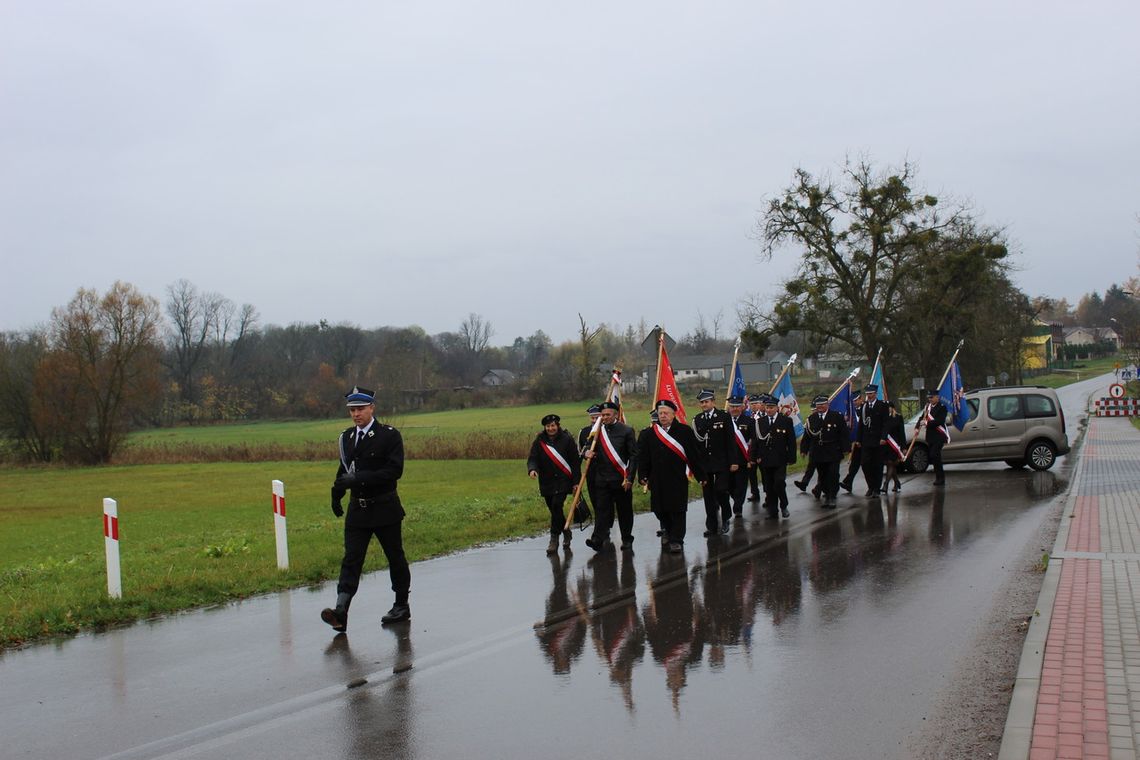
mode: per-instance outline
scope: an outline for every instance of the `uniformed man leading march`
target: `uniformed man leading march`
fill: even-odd
[[[340,461],[331,491],[331,509],[337,518],[345,514],[340,502],[347,493],[350,497],[344,528],[344,552],[334,607],[322,610],[320,618],[338,632],[346,630],[350,604],[357,590],[368,548],[373,535],[378,539],[388,561],[391,586],[395,594],[395,605],[380,619],[384,625],[409,620],[410,569],[402,546],[401,523],[405,514],[397,490],[397,482],[403,474],[404,450],[401,434],[394,427],[380,423],[374,417],[374,394],[370,389],[355,387],[344,398],[354,425],[343,432],[339,439]]]

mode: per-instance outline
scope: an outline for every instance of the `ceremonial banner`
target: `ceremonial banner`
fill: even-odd
[[[886,386],[881,363],[881,357],[882,349],[880,349],[873,368],[869,383],[878,386],[877,399],[885,401],[889,401],[889,397]]]
[[[963,397],[964,389],[959,367],[956,360],[953,360],[939,389],[939,395],[942,402],[947,408],[953,424],[959,431],[963,430],[970,417],[969,408]]]
[[[843,415],[847,424],[851,441],[857,440],[858,434],[858,421],[854,401],[855,395],[851,389],[852,381],[850,376],[832,396],[829,402],[829,409],[836,411]]]
[[[779,400],[779,404],[783,412],[792,418],[796,437],[801,436],[803,432],[803,425],[789,372],[785,372],[782,376],[772,392]]]
[[[681,397],[677,389],[674,375],[671,365],[664,347],[662,338],[659,348],[659,355],[660,359],[658,367],[657,385],[653,401],[654,405],[658,400],[667,399],[677,406],[676,418],[682,423],[686,423],[686,417]]]

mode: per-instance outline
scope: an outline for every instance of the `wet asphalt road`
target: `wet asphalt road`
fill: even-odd
[[[593,555],[576,532],[573,553],[546,558],[544,537],[496,545],[413,566],[412,622],[384,630],[377,622],[390,603],[386,572],[363,579],[347,635],[334,636],[319,620],[319,610],[333,600],[334,587],[296,591],[0,654],[0,757],[5,758],[332,758],[673,757],[703,753],[789,758],[900,757],[968,648],[1015,558],[1033,534],[1053,498],[1065,489],[1075,460],[1071,455],[1043,474],[996,465],[948,465],[946,490],[930,488],[931,474],[905,477],[902,491],[880,501],[841,495],[839,511],[820,511],[814,499],[793,490],[791,519],[771,523],[750,504],[727,538],[704,541],[701,506],[689,509],[689,539],[683,557],[660,556],[651,515],[638,515],[634,556]],[[1101,378],[1062,391],[1071,442],[1088,395],[1107,386]]]

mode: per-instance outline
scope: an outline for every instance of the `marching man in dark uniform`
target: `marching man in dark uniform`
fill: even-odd
[[[622,539],[622,551],[632,551],[633,535],[632,483],[636,476],[637,460],[636,436],[633,428],[618,421],[619,406],[611,400],[601,404],[601,425],[598,430],[598,441],[592,450],[587,450],[585,457],[592,460],[588,471],[594,478],[595,525],[592,537],[584,542],[598,553],[613,546],[608,537],[616,514]]]
[[[861,428],[860,423],[860,415],[863,405],[863,395],[858,395],[853,399],[854,416],[850,424],[850,434],[852,438],[850,457],[846,475],[841,482],[841,487],[851,494],[856,473],[861,470],[862,449],[860,443]]]
[[[790,516],[788,508],[789,502],[786,490],[786,479],[787,467],[796,462],[796,437],[792,419],[778,411],[778,399],[770,394],[762,394],[763,413],[755,418],[754,438],[752,444],[752,459],[759,468],[765,495],[765,508],[768,513],[768,519],[778,519],[780,512],[786,519]]]
[[[542,418],[543,432],[538,434],[532,444],[527,462],[528,476],[538,480],[540,492],[546,502],[550,515],[550,540],[546,554],[557,553],[558,539],[561,534],[565,549],[570,549],[572,532],[564,528],[565,518],[563,507],[567,496],[576,490],[580,477],[580,460],[576,443],[570,435],[561,428],[559,415],[549,414]]]
[[[850,448],[849,431],[843,414],[829,408],[829,398],[825,395],[817,395],[813,400],[814,411],[804,422],[804,433],[801,444],[801,449],[808,454],[819,476],[819,486],[823,499],[822,508],[835,508],[837,504],[840,465],[846,451]]]
[[[331,493],[331,508],[336,518],[345,515],[340,503],[347,492],[350,496],[344,530],[344,556],[342,562],[335,607],[322,610],[321,618],[338,632],[346,629],[350,603],[357,590],[368,547],[373,536],[378,539],[388,561],[392,589],[395,593],[395,605],[380,619],[386,624],[409,620],[410,569],[402,546],[401,522],[405,514],[397,490],[397,482],[402,475],[404,464],[404,449],[401,434],[394,427],[380,423],[374,417],[374,393],[370,390],[355,386],[345,398],[354,425],[343,432],[339,439],[340,461]]]
[[[730,490],[732,510],[733,514],[739,516],[743,514],[743,504],[747,496],[750,478],[754,471],[749,459],[749,452],[754,429],[752,417],[744,413],[744,399],[739,396],[733,396],[728,399],[728,413],[734,426],[733,435],[733,443],[737,451],[740,464],[737,470],[730,473]]]
[[[742,464],[734,441],[733,424],[728,413],[715,407],[715,393],[710,389],[702,389],[696,397],[702,411],[693,419],[693,429],[702,451],[701,462],[706,475],[703,490],[706,518],[705,538],[729,532],[731,513],[731,476]]]
[[[949,442],[950,436],[947,424],[948,409],[941,401],[939,389],[929,389],[927,393],[928,403],[921,418],[926,426],[925,440],[928,447],[929,462],[933,466],[935,478],[933,482],[934,486],[944,486],[945,482],[942,458],[942,450],[945,444]]]
[[[870,384],[864,388],[864,402],[860,411],[860,441],[862,469],[868,490],[866,496],[872,498],[881,495],[884,464],[882,447],[886,445],[885,436],[885,428],[889,412],[887,403],[877,398],[878,385]]]
[[[593,404],[586,410],[591,423],[579,430],[578,441],[579,458],[582,459],[591,446],[591,439],[590,434],[601,413],[601,404]],[[580,495],[580,500],[588,505],[595,502],[594,475],[592,471],[588,471],[586,479],[586,493]],[[585,499],[588,493],[590,500]]]
[[[664,399],[657,402],[658,420],[643,439],[644,445],[638,451],[640,482],[649,489],[653,506],[660,519],[663,533],[662,544],[670,553],[682,552],[686,529],[686,518],[688,499],[688,474],[690,470],[697,481],[703,481],[706,476],[701,463],[702,457],[698,442],[691,428],[676,420],[676,404]]]
[[[751,394],[748,398],[748,407],[744,414],[748,418],[750,427],[754,430],[754,419],[763,413],[760,394]],[[749,495],[749,501],[756,502],[760,501],[760,486],[758,480],[758,469],[749,463],[748,469]]]

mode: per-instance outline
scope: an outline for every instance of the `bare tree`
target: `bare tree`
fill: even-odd
[[[211,338],[217,343],[223,341],[234,311],[234,304],[219,294],[199,292],[196,286],[183,278],[167,287],[168,300],[165,309],[172,326],[169,336],[171,352],[171,370],[179,384],[181,399],[191,403],[195,400],[195,375],[206,354]]]
[[[481,315],[474,313],[470,313],[467,319],[462,322],[459,330],[459,334],[463,341],[466,349],[472,358],[477,358],[486,350],[494,333],[493,327],[489,321],[485,321]]]
[[[93,290],[81,289],[67,306],[53,310],[51,325],[51,350],[40,370],[37,385],[51,388],[57,393],[55,418],[64,426],[65,448],[75,458],[91,463],[108,462],[125,437],[133,416],[156,404],[160,385],[158,331],[161,317],[159,303],[127,283],[116,282],[103,297]]]

